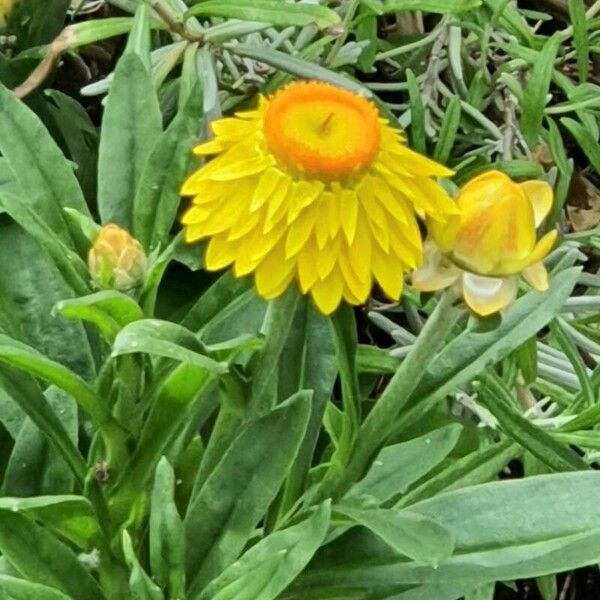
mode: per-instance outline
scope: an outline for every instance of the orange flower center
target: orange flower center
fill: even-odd
[[[371,164],[378,152],[380,144],[380,126],[378,113],[373,104],[364,98],[345,89],[319,82],[295,82],[275,94],[269,101],[264,120],[264,134],[269,148],[282,163],[306,176],[329,179],[342,178],[357,173]]]

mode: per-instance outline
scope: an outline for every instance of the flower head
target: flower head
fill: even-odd
[[[213,122],[214,139],[195,148],[196,155],[218,155],[186,180],[181,193],[194,197],[182,220],[187,242],[210,238],[205,256],[206,269],[217,270],[232,265],[237,277],[253,273],[258,293],[268,300],[281,294],[295,278],[302,293],[310,293],[318,308],[326,315],[334,311],[342,300],[359,305],[366,300],[375,281],[391,299],[398,299],[403,287],[403,273],[416,267],[422,259],[422,240],[415,213],[443,223],[455,210],[454,203],[432,178],[450,175],[452,171],[406,148],[400,133],[388,125],[371,102],[351,91],[320,82],[294,82],[267,99],[261,98],[258,109]]]
[[[147,269],[147,258],[140,243],[136,240],[125,230],[114,224],[107,224],[101,228],[88,254],[88,268],[94,280],[100,287],[125,291],[135,288],[143,282]]]
[[[529,181],[518,184],[499,171],[490,171],[471,180],[460,190],[456,200],[460,213],[452,216],[444,226],[432,221],[428,225],[431,240],[425,243],[425,262],[412,276],[413,286],[420,291],[433,291],[458,283],[464,299],[473,311],[483,316],[495,313],[507,307],[516,297],[519,274],[536,290],[543,291],[548,288],[548,276],[542,261],[556,243],[557,231],[553,229],[537,241],[536,230],[553,206],[553,192],[549,184],[539,181]]]

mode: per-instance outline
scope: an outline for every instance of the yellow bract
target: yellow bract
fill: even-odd
[[[88,254],[88,267],[92,277],[99,287],[126,291],[136,287],[142,283],[145,277],[147,269],[147,258],[140,243],[125,230],[114,224],[107,224],[100,229]]]
[[[253,273],[258,293],[266,299],[278,297],[295,279],[302,293],[309,293],[322,313],[331,314],[343,299],[352,304],[364,304],[375,281],[390,298],[398,299],[402,290],[404,273],[418,266],[422,259],[422,240],[416,214],[442,224],[456,211],[454,203],[433,178],[452,175],[450,170],[408,149],[399,131],[387,125],[371,102],[353,92],[320,82],[294,82],[268,99],[261,99],[258,109],[213,122],[214,139],[194,149],[197,155],[218,155],[189,177],[182,187],[182,194],[194,197],[182,220],[187,242],[210,238],[205,255],[206,269],[217,270],[232,266],[237,277]]]
[[[15,4],[15,0],[0,0],[0,26],[4,26],[14,4]]]
[[[413,275],[413,286],[422,291],[433,291],[458,282],[465,301],[479,315],[488,315],[502,310],[515,299],[517,291],[517,276],[522,275],[535,289],[542,291],[548,288],[548,275],[541,261],[551,250],[557,238],[557,230],[551,230],[537,242],[536,229],[551,210],[553,202],[553,192],[549,184],[539,181],[530,181],[518,184],[499,171],[490,171],[471,180],[460,190],[456,200],[460,213],[452,216],[444,226],[430,220],[429,229],[431,241],[427,243],[424,264]]]

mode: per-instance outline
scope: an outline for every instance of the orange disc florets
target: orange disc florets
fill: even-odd
[[[264,135],[269,148],[281,162],[307,176],[332,179],[347,177],[369,166],[378,153],[380,144],[380,126],[378,112],[371,102],[351,91],[320,82],[295,82],[278,92],[269,100],[264,119]]]

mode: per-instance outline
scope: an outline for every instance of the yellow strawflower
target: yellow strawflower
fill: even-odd
[[[147,258],[140,243],[125,230],[114,224],[107,224],[101,228],[88,254],[88,267],[92,277],[99,287],[124,291],[132,289],[140,285],[144,280],[147,270]]]
[[[343,299],[352,304],[364,304],[375,281],[392,300],[401,297],[404,273],[415,268],[422,261],[422,239],[415,213],[443,224],[449,214],[456,212],[453,202],[433,178],[452,175],[452,171],[406,148],[401,133],[389,126],[369,100],[350,91],[320,82],[294,82],[267,99],[261,98],[258,109],[213,122],[214,139],[195,148],[196,155],[218,155],[186,180],[181,193],[194,197],[182,220],[187,242],[210,238],[204,259],[207,270],[218,270],[232,265],[237,277],[253,273],[258,294],[269,300],[282,294],[295,278],[302,293],[309,293],[322,313],[331,314]]]
[[[553,229],[537,241],[536,230],[550,211],[553,203],[553,192],[550,185],[541,181],[527,181],[518,185],[500,171],[490,171],[471,180],[460,190],[456,200],[460,214],[452,216],[444,226],[432,221],[428,225],[431,240],[425,243],[425,262],[412,276],[413,287],[422,291],[433,291],[456,284],[469,307],[477,314],[485,316],[504,310],[516,297],[519,275],[536,290],[543,291],[548,288],[548,275],[542,261],[556,243],[557,231]]]

